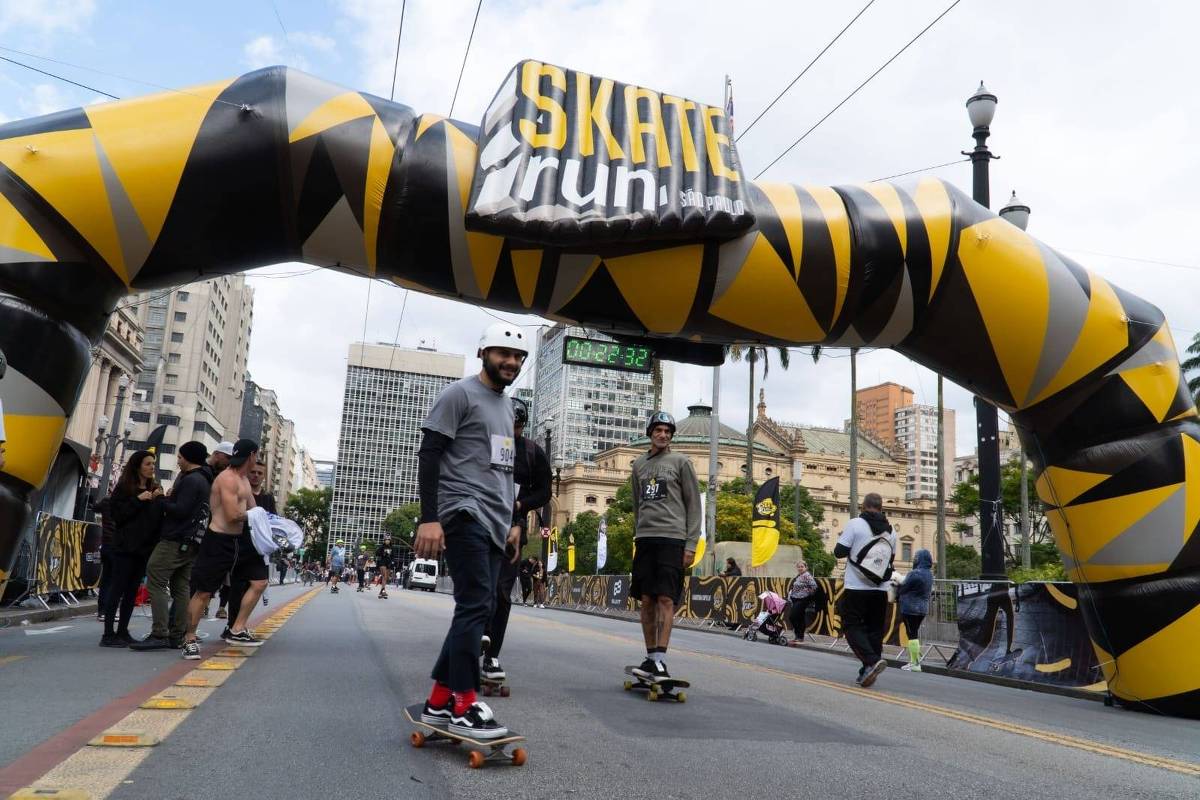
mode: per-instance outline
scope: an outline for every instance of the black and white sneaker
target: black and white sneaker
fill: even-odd
[[[231,632],[225,640],[230,645],[241,647],[257,647],[262,645],[263,641],[256,638],[247,630],[239,632]]]
[[[450,723],[452,715],[453,701],[453,697],[446,702],[445,706],[433,706],[427,699],[421,714],[421,722],[430,725],[441,728],[446,728]]]
[[[506,674],[497,658],[485,658],[483,659],[482,672],[483,677],[492,680],[500,681],[506,679]]]
[[[475,702],[461,714],[453,714],[448,727],[450,732],[462,736],[478,739],[493,739],[502,738],[508,735],[508,729],[495,721],[493,713],[489,706],[482,702]]]
[[[656,669],[656,663],[651,659],[647,657],[639,666],[633,668],[632,672],[636,675],[643,678],[650,678],[653,676]]]
[[[182,658],[186,660],[200,660],[200,650],[198,641],[193,640],[184,643],[183,645]]]
[[[232,632],[229,626],[227,624],[220,635],[221,640],[228,642],[230,637],[232,636]]]
[[[650,677],[652,680],[659,681],[670,679],[670,676],[663,661],[653,661],[654,670]]]
[[[863,673],[862,680],[860,685],[864,688],[868,688],[874,684],[878,676],[886,669],[887,665],[885,661],[880,659]]]

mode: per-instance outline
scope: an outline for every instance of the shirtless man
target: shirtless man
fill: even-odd
[[[212,517],[202,541],[192,570],[191,581],[194,592],[189,603],[189,623],[184,642],[183,659],[195,660],[200,658],[196,629],[211,598],[238,561],[240,538],[247,520],[248,511],[256,505],[247,476],[259,447],[253,440],[242,439],[235,444],[228,468],[222,471],[213,482],[210,500]],[[246,646],[261,644],[246,630],[244,617],[250,616],[248,610],[244,609],[226,642]]]

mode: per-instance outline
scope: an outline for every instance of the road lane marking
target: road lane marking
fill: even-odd
[[[28,657],[24,655],[12,655],[10,656],[6,656],[0,657],[0,666],[4,666],[8,664],[14,663]]]

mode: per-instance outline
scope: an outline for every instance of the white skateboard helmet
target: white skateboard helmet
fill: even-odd
[[[494,347],[502,347],[521,352],[527,356],[529,352],[529,338],[519,327],[503,322],[497,322],[488,326],[484,331],[479,340],[477,355],[481,357],[484,350]]]

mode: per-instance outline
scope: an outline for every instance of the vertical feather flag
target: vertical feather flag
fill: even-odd
[[[693,560],[689,567],[693,568],[700,564],[706,549],[706,540],[707,536],[706,523],[707,518],[706,511],[707,500],[706,493],[700,494],[701,518],[701,534],[697,544]]]
[[[547,560],[546,569],[547,574],[554,572],[557,568],[558,562],[558,527],[552,527],[550,533],[548,556]]]
[[[758,567],[770,560],[777,550],[779,539],[780,508],[779,503],[779,479],[777,475],[764,483],[757,492],[752,512],[752,534],[751,567]]]
[[[597,541],[597,559],[596,566],[597,574],[603,568],[607,560],[607,522],[606,518],[602,517],[599,525]]]
[[[574,573],[575,569],[575,541],[574,532],[568,534],[568,549],[567,566],[568,573]]]

